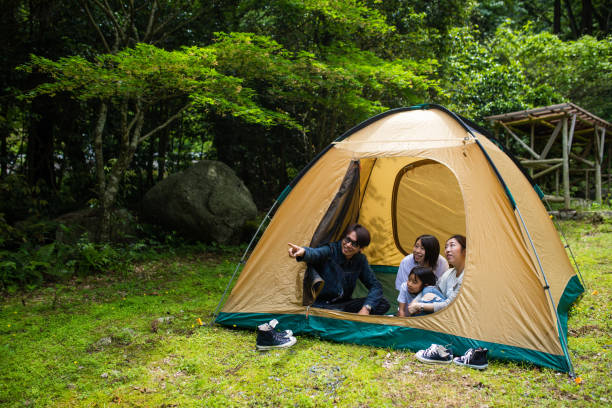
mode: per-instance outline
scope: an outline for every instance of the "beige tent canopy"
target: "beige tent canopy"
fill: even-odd
[[[554,227],[536,191],[511,158],[486,137],[453,113],[436,104],[390,110],[353,128],[322,152],[297,178],[256,246],[216,320],[219,324],[252,328],[274,317],[297,334],[308,333],[332,340],[410,349],[425,348],[432,343],[451,344],[456,355],[471,347],[488,347],[490,357],[526,361],[564,371],[572,371],[566,340],[568,307],[583,290]],[[399,263],[410,250],[416,237],[425,233],[435,235],[442,243],[451,235],[459,233],[467,236],[467,253],[464,280],[457,298],[444,310],[425,316],[403,318],[391,316],[366,316],[311,307],[313,294],[304,279],[306,266],[287,256],[287,241],[306,245],[339,238],[345,226],[355,220],[368,228],[373,242],[364,251],[391,301],[398,296],[393,284]]]

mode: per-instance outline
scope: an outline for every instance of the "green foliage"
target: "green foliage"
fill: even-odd
[[[138,98],[151,103],[179,97],[189,97],[195,105],[204,109],[213,109],[222,114],[228,114],[266,126],[282,123],[287,125],[298,126],[286,115],[260,108],[253,100],[254,90],[242,87],[242,79],[220,73],[214,68],[217,64],[216,51],[211,47],[186,47],[177,51],[166,51],[149,44],[138,44],[133,48],[127,48],[115,54],[103,54],[98,56],[91,62],[80,56],[65,57],[55,61],[33,55],[30,62],[19,68],[29,73],[36,70],[50,75],[55,80],[40,85],[24,96],[31,98],[40,95],[54,95],[59,92],[68,92],[83,101],[93,100],[109,100],[119,103],[126,98]]]
[[[499,27],[491,47],[491,51],[501,63],[517,61],[521,66],[527,82],[537,89],[544,87],[554,90],[563,100],[573,102],[595,114],[605,118],[612,116],[612,101],[605,96],[612,94],[612,36],[599,41],[592,36],[584,36],[575,41],[562,41],[556,36],[546,32],[536,33],[530,24],[519,30],[513,30],[506,26]]]
[[[450,38],[452,51],[442,63],[445,72],[443,88],[448,90],[448,103],[453,109],[475,118],[569,101],[573,102],[602,117],[612,116],[612,102],[603,96],[612,93],[612,63],[609,57],[612,53],[612,43],[610,39],[599,41],[586,35],[577,41],[562,42],[557,36],[547,33],[534,33],[531,24],[514,31],[508,23],[496,30],[495,36],[483,42],[478,39],[480,32],[464,28],[451,29]]]
[[[240,2],[238,9],[240,31],[250,32],[271,37],[292,51],[302,51],[315,52],[319,58],[320,46],[325,46],[337,42],[353,42],[359,44],[366,44],[383,40],[395,31],[395,27],[387,22],[385,16],[374,7],[370,7],[362,1],[356,0],[285,0],[281,1],[271,0],[260,1],[246,0]]]
[[[9,226],[0,215],[0,227],[6,227],[0,238],[0,287],[12,293],[18,291],[29,291],[46,283],[61,283],[76,276],[103,275],[110,273],[128,274],[133,262],[145,259],[156,259],[159,251],[171,253],[181,250],[187,243],[175,233],[162,232],[150,225],[137,225],[142,237],[129,243],[119,244],[91,241],[87,234],[83,234],[75,243],[68,244],[60,241],[54,241],[52,237],[58,227],[67,232],[68,227],[49,221],[22,224],[17,228]]]
[[[463,28],[450,31],[450,37],[453,51],[445,62],[446,77],[447,85],[442,87],[449,89],[449,104],[451,108],[468,116],[478,118],[489,115],[526,109],[538,105],[546,105],[562,99],[560,94],[554,91],[547,83],[533,84],[526,75],[524,66],[518,58],[501,58],[497,51],[500,45],[497,37],[488,43],[484,44],[477,39],[478,32]]]
[[[258,206],[265,209],[298,171],[335,138],[359,122],[386,109],[428,102],[436,102],[478,121],[483,116],[568,101],[572,101],[608,121],[612,114],[611,42],[605,1],[563,1],[560,35],[551,34],[554,15],[553,1],[463,0],[318,0],[138,1],[126,8],[123,2],[83,0],[79,8],[64,0],[42,3],[17,0],[7,5],[0,26],[5,37],[16,39],[3,45],[0,79],[0,211],[10,225],[30,217],[54,215],[81,208],[97,194],[96,201],[103,209],[109,206],[102,188],[119,177],[121,182],[108,188],[123,205],[134,205],[155,182],[199,159],[216,159],[231,164],[253,193]],[[94,148],[100,102],[110,106],[102,133],[102,155]],[[592,22],[581,12],[592,6]],[[572,23],[568,14],[570,6],[577,20]],[[99,168],[94,165],[100,156],[104,158]],[[103,167],[104,178],[96,173]]]
[[[4,214],[9,220],[16,219],[23,219],[29,217],[37,217],[45,213],[49,203],[44,197],[44,189],[47,187],[40,181],[35,184],[29,183],[25,176],[15,173],[0,179],[0,213]]]

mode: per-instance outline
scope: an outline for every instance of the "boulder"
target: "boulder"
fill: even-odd
[[[160,182],[147,192],[142,202],[143,215],[150,221],[171,230],[175,230],[185,236],[205,242],[234,243],[238,241],[242,229],[247,221],[256,217],[257,210],[250,193],[242,181],[238,178],[230,167],[219,161],[199,161],[185,171],[173,174]]]

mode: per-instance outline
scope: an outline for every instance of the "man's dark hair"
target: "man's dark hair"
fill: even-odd
[[[423,284],[423,288],[427,286],[432,286],[436,285],[437,279],[431,267],[423,266],[414,266],[411,270],[408,276],[415,274]]]
[[[370,243],[371,237],[370,239],[370,234],[367,229],[363,226],[359,224],[351,224],[346,228],[344,236],[348,236],[351,232],[355,232],[357,236],[357,243],[359,247],[363,248],[367,247]]]
[[[427,234],[419,236],[415,241],[415,245],[418,240],[421,240],[421,244],[425,250],[424,264],[434,269],[437,264],[440,252],[440,247],[439,242],[435,236]]]

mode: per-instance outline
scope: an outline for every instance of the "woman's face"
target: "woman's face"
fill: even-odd
[[[424,248],[420,239],[418,239],[415,243],[413,249],[413,256],[415,263],[416,263],[420,265],[424,265],[424,261],[426,252]]]
[[[459,266],[463,266],[465,262],[465,251],[460,244],[455,238],[451,238],[446,242],[445,249],[445,253],[448,263],[456,267]]]
[[[415,273],[411,273],[413,274],[410,274],[407,283],[407,288],[409,293],[413,294],[417,294],[421,292],[423,288],[423,284],[421,280],[419,279]]]

